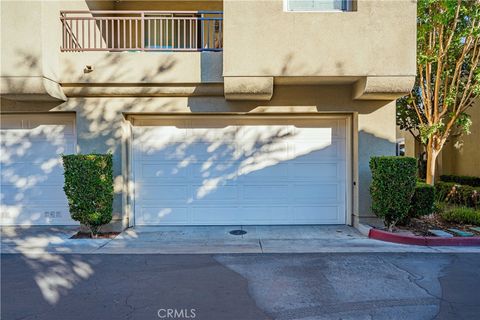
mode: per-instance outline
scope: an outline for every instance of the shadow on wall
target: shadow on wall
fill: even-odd
[[[260,73],[265,75],[288,76],[318,76],[327,73],[331,72],[323,70],[322,66],[317,67],[316,69],[312,69],[312,67],[307,65],[304,61],[295,57],[295,52],[290,52],[283,57],[284,62],[277,68],[273,69],[263,69]],[[337,76],[342,76],[347,74],[344,66],[344,62],[340,61],[335,62],[335,67]],[[326,69],[330,70],[332,66],[328,65]]]
[[[396,143],[367,132],[362,130],[358,133],[358,155],[359,161],[358,165],[359,179],[358,186],[359,184],[359,199],[363,199],[359,204],[359,212],[363,213],[363,217],[376,217],[371,211],[371,199],[369,190],[371,182],[371,172],[369,166],[370,157],[377,156],[396,155]],[[364,213],[370,213],[367,215]]]
[[[96,152],[101,153],[110,152],[114,154],[115,195],[114,202],[114,220],[121,220],[123,183],[121,156],[121,149],[122,143],[126,138],[123,126],[125,112],[132,113],[151,113],[186,112],[185,105],[192,113],[203,112],[259,112],[263,111],[258,107],[282,107],[280,112],[293,112],[300,106],[308,107],[319,112],[330,112],[337,110],[341,113],[355,111],[361,114],[369,114],[384,106],[385,101],[351,101],[351,85],[338,86],[277,86],[271,101],[258,102],[246,101],[226,101],[222,96],[208,97],[151,97],[103,98],[99,97],[85,98],[72,98],[70,102],[58,105],[52,104],[37,104],[33,107],[23,108],[24,104],[20,102],[7,104],[7,110],[13,112],[25,112],[26,110],[38,112],[59,111],[70,111],[76,113],[77,152],[83,153]],[[384,154],[394,154],[394,144],[364,132],[359,134],[360,178],[359,185],[361,198],[367,199],[368,187],[369,172],[368,165],[369,155]],[[166,64],[150,71],[145,77],[150,77],[159,71],[171,69],[176,63],[169,60]],[[113,55],[104,61],[105,66],[118,64],[117,58]],[[111,84],[118,76],[122,77],[126,75],[113,72],[105,82]],[[361,212],[369,212],[368,205],[362,203],[360,208]]]

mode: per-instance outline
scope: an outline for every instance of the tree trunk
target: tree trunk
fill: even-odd
[[[426,183],[431,184],[429,185],[434,185],[435,173],[436,165],[436,161],[438,154],[438,153],[433,147],[432,139],[430,139],[426,147],[427,158],[426,177]]]

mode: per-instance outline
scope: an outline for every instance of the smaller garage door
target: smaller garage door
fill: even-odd
[[[151,224],[196,225],[313,224],[346,224],[347,198],[346,182],[348,174],[348,120],[344,117],[302,117],[296,118],[280,117],[198,116],[196,117],[134,118],[133,135],[133,161],[135,185],[135,223],[141,225]]]
[[[63,225],[78,224],[70,216],[67,201],[63,191],[63,169],[60,155],[75,153],[75,138],[74,115],[68,114],[25,114],[23,115],[1,115],[1,128],[0,132],[1,146],[0,164],[1,168],[1,225]]]

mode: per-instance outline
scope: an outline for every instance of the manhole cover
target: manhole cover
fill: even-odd
[[[243,235],[247,233],[246,231],[242,230],[233,230],[229,232],[232,235]]]

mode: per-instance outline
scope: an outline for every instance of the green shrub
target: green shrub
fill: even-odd
[[[417,164],[415,158],[405,157],[386,156],[382,157],[372,157],[370,161],[370,167],[372,174],[372,182],[370,187],[370,191],[372,199],[372,211],[379,217],[383,219],[386,226],[391,230],[400,221],[406,218],[410,208],[411,200],[415,190]]]
[[[440,214],[441,214],[447,210],[449,206],[449,205],[442,201],[435,201],[434,205],[434,209],[435,213]]]
[[[421,182],[417,182],[414,194],[412,198],[410,211],[409,213],[409,217],[418,217],[431,214],[434,212],[435,196],[435,188],[429,184]]]
[[[451,204],[455,204],[465,206],[476,208],[480,205],[480,195],[477,188],[470,186],[457,184],[452,182],[444,182],[440,181],[435,184],[436,193],[436,197],[437,201],[443,201]]]
[[[475,187],[480,187],[480,177],[468,176],[447,175],[440,175],[440,180],[444,182],[453,182],[458,184],[470,186]]]
[[[452,182],[444,182],[440,181],[435,183],[435,192],[436,200],[439,201],[446,201],[447,198],[452,191],[456,184]]]
[[[442,217],[445,221],[453,223],[467,224],[480,225],[480,212],[472,208],[464,207],[454,207],[449,209],[448,209],[441,214]]]
[[[113,188],[112,154],[91,154],[79,155],[63,155],[64,176],[65,178],[64,190],[68,200],[71,217],[75,220],[90,228],[92,236],[96,236],[101,226],[110,222],[112,218]]]

